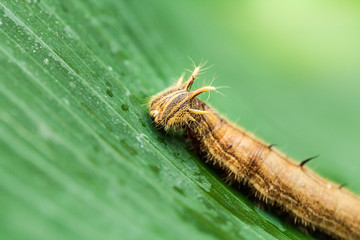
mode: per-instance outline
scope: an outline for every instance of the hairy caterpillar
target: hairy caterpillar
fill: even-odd
[[[184,84],[182,76],[175,86],[167,89],[152,97],[150,101],[150,115],[157,126],[164,127],[166,131],[170,128],[178,129],[183,128],[187,136],[193,139],[206,161],[218,166],[226,172],[230,181],[243,183],[253,191],[254,195],[268,204],[278,206],[296,221],[308,228],[320,231],[336,239],[360,239],[360,197],[319,176],[304,166],[309,159],[305,160],[299,164],[276,149],[220,116],[204,102],[195,97],[204,92],[215,90],[215,87],[209,86],[202,87],[193,91],[189,91],[201,67],[196,67],[189,79]]]

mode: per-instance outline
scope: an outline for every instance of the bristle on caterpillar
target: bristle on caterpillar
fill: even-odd
[[[299,168],[300,166],[302,168],[305,164],[314,159],[320,156],[318,155],[311,157],[304,160],[299,164]]]
[[[239,183],[249,188],[255,197],[269,206],[278,206],[291,217],[296,224],[300,224],[309,230],[321,232],[336,239],[360,239],[360,198],[343,188],[343,184],[335,188],[335,184],[321,177],[305,167],[305,164],[317,156],[306,159],[299,164],[274,148],[275,144],[267,144],[253,135],[222,117],[204,102],[196,97],[202,93],[215,90],[213,86],[205,86],[192,91],[191,88],[201,68],[196,67],[187,81],[183,82],[184,74],[179,79],[176,85],[165,90],[152,97],[150,104],[150,115],[157,127],[163,127],[166,131],[170,128],[178,129],[183,128],[186,136],[194,141],[193,147],[204,157],[206,162],[223,170],[226,175],[226,183]]]

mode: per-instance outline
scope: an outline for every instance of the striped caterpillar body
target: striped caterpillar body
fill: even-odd
[[[276,149],[220,116],[204,102],[195,97],[200,94],[207,91],[216,90],[211,86],[207,86],[191,91],[191,87],[201,67],[196,67],[189,79],[184,83],[181,77],[176,85],[152,97],[150,104],[150,115],[157,126],[164,127],[166,131],[170,128],[178,129],[183,128],[186,134],[196,142],[200,151],[207,161],[218,166],[227,173],[229,180],[245,184],[253,191],[255,196],[269,205],[274,205],[278,206],[296,221],[306,227],[323,233],[336,239],[360,239],[360,197],[319,176],[304,166],[306,160],[299,164]]]

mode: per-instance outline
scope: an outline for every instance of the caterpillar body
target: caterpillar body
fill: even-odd
[[[176,85],[163,91],[152,97],[150,101],[150,115],[153,119],[155,124],[168,130],[169,128],[184,129],[187,136],[194,140],[200,152],[208,162],[218,166],[227,173],[229,181],[233,181],[244,184],[251,189],[255,196],[269,205],[275,205],[279,207],[296,221],[307,228],[321,232],[336,239],[360,239],[360,197],[323,178],[304,166],[306,160],[299,164],[276,149],[222,117],[204,102],[195,97],[204,92],[215,90],[213,86],[205,86],[193,91],[190,90],[193,83],[201,67],[196,67],[189,79],[184,84],[182,76]]]

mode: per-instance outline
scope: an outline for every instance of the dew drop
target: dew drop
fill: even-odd
[[[130,92],[126,87],[125,90],[126,91],[125,94],[126,96],[130,96]]]
[[[113,94],[111,90],[109,89],[107,89],[106,92],[108,96],[113,97]]]
[[[137,141],[140,143],[140,147],[143,148],[144,148],[144,144],[143,139],[148,137],[144,134],[140,134],[139,136],[136,136]]]
[[[46,58],[43,60],[44,64],[48,65],[49,64],[49,60],[50,59]]]
[[[69,38],[74,38],[75,37],[72,30],[70,26],[66,25],[68,26],[65,26],[64,30],[66,34]]]
[[[108,66],[108,70],[111,71],[114,69],[110,66]]]
[[[128,111],[129,110],[129,106],[126,104],[122,104],[121,107],[123,111]]]

